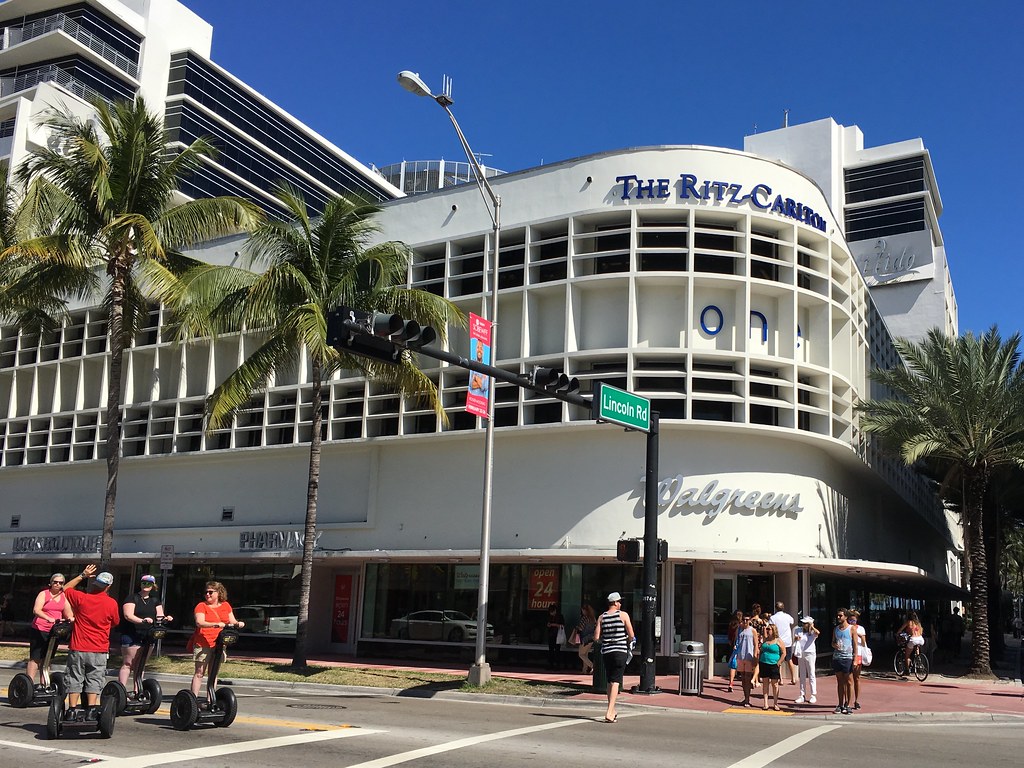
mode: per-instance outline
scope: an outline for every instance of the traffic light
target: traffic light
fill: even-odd
[[[431,326],[422,326],[414,320],[406,320],[399,315],[374,312],[366,312],[346,307],[339,307],[328,314],[327,342],[340,352],[358,355],[393,364],[400,362],[402,349],[416,349],[432,342],[437,334]]]
[[[669,549],[667,540],[659,539],[657,541],[658,548],[657,555],[657,562],[661,563],[667,561]]]
[[[621,539],[617,541],[616,558],[618,561],[635,563],[640,562],[641,558],[640,553],[640,539]]]
[[[550,368],[535,366],[528,377],[532,386],[541,388],[553,392],[568,394],[572,394],[578,391],[580,386],[577,378],[570,378],[564,372]]]

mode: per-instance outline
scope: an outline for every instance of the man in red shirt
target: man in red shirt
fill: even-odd
[[[84,688],[87,706],[92,707],[99,703],[99,694],[104,684],[112,630],[120,621],[120,612],[117,602],[107,593],[113,582],[113,575],[105,571],[100,573],[89,583],[88,593],[76,589],[65,592],[67,600],[65,615],[75,618],[67,658],[67,683],[69,691],[69,706],[73,708],[79,705],[80,693]],[[97,568],[91,564],[82,573],[83,577],[92,575]]]

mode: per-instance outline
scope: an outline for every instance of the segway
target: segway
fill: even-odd
[[[157,617],[152,625],[148,627],[148,631],[141,641],[139,650],[132,664],[133,690],[129,692],[119,680],[110,681],[103,689],[101,696],[114,698],[118,716],[156,713],[162,702],[162,688],[157,680],[145,677],[145,668],[149,660],[156,641],[166,636],[165,617]]]
[[[175,696],[171,704],[170,717],[173,729],[185,731],[197,724],[212,724],[218,727],[229,727],[235,719],[237,712],[237,701],[234,691],[229,688],[216,688],[219,671],[224,655],[224,649],[238,640],[239,633],[236,625],[227,625],[220,631],[215,645],[211,650],[212,657],[209,665],[207,686],[205,699],[201,700],[189,689],[182,689]]]
[[[59,644],[68,642],[72,629],[72,622],[66,619],[60,619],[54,623],[49,632],[47,649],[40,664],[41,683],[37,685],[27,673],[19,673],[11,680],[8,690],[8,703],[14,708],[23,708],[37,704],[49,704],[53,698],[63,698],[66,692],[65,675],[58,672],[51,674],[50,669],[53,656]]]
[[[100,705],[66,707],[64,696],[55,696],[51,699],[47,721],[47,734],[50,739],[61,738],[66,730],[83,733],[99,732],[103,738],[111,738],[116,720],[116,702],[113,697],[100,694]]]

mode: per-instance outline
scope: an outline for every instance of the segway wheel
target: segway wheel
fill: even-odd
[[[225,728],[230,726],[233,722],[237,714],[237,699],[233,690],[229,688],[218,688],[215,694],[217,708],[223,713],[223,717],[215,721],[217,726]]]
[[[50,675],[51,686],[56,697],[62,699],[66,698],[68,690],[66,676],[64,673],[56,672]]]
[[[97,721],[99,731],[103,738],[110,738],[113,733],[116,720],[118,701],[112,696],[103,696],[101,693],[101,703]]]
[[[175,730],[185,731],[190,729],[197,721],[199,713],[199,707],[197,697],[188,689],[183,689],[176,694],[171,704],[170,717],[172,725]]]
[[[52,740],[60,738],[63,727],[63,699],[53,698],[50,703],[47,720],[47,737]]]
[[[27,674],[19,673],[11,680],[8,690],[8,702],[12,707],[19,708],[24,708],[28,706],[32,703],[34,696],[34,685],[32,680]]]
[[[101,701],[109,698],[113,700],[116,714],[123,714],[127,704],[127,692],[125,688],[119,681],[113,680],[106,684],[101,693]]]
[[[154,679],[145,679],[142,684],[143,691],[148,698],[149,703],[149,707],[144,714],[153,714],[157,712],[162,703],[162,689],[158,681]]]

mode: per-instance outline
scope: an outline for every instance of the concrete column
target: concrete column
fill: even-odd
[[[712,620],[713,587],[714,567],[710,562],[695,562],[693,568],[693,638],[680,638],[683,640],[704,638],[707,655],[705,666],[705,677],[709,678],[713,674],[714,655],[714,644]]]

